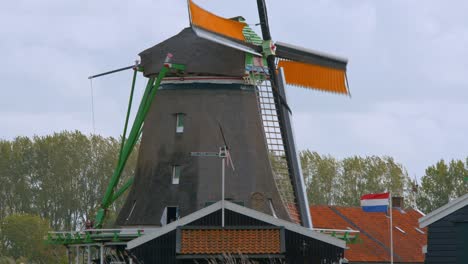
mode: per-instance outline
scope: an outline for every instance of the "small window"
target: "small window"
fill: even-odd
[[[167,208],[166,206],[161,217],[161,221],[160,221],[162,226],[166,225],[179,219],[179,212],[178,207],[174,206],[168,206]]]
[[[179,184],[181,171],[181,166],[177,165],[173,165],[172,168],[172,184]]]
[[[178,207],[167,207],[167,222],[168,224],[175,221],[179,219],[179,211]]]
[[[176,133],[183,133],[184,131],[184,119],[185,115],[182,113],[177,113],[176,116]]]

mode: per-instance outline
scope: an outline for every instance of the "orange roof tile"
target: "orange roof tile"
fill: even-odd
[[[286,204],[285,205],[290,217],[292,222],[293,222],[300,225],[301,223],[301,221],[299,211],[297,204],[292,203],[288,203]]]
[[[389,218],[383,213],[369,213],[365,212],[359,207],[318,206],[312,206],[310,207],[314,228],[335,229],[350,229],[362,231],[359,236],[363,243],[348,244],[349,249],[345,251],[345,257],[351,262],[367,262],[390,261],[389,248],[390,250]],[[424,262],[424,255],[422,252],[422,247],[427,244],[427,229],[420,229],[425,232],[422,234],[415,229],[418,228],[418,219],[423,216],[416,210],[410,209],[404,212],[394,208],[392,212],[393,216],[394,261],[403,263],[408,262],[415,263]],[[406,232],[405,234],[395,228],[397,226]]]
[[[281,254],[281,238],[280,229],[181,229],[181,245],[180,254],[221,254],[225,253],[238,254]]]

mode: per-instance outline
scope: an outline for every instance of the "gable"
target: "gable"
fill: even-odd
[[[226,201],[225,200],[226,226],[233,225],[239,226],[243,225],[250,226],[254,225],[261,226],[273,226],[284,227],[285,230],[302,235],[303,236],[341,248],[346,248],[346,244],[345,241],[340,240],[329,235],[323,234],[317,232],[292,223],[290,222],[275,218],[269,215]],[[127,249],[132,249],[170,232],[175,230],[180,226],[195,225],[220,226],[221,201],[209,206],[160,228],[154,232],[143,236],[131,241],[127,245]]]
[[[419,223],[420,227],[425,227],[461,209],[467,206],[468,206],[468,194],[466,194],[456,199],[437,209],[425,216],[419,219]]]

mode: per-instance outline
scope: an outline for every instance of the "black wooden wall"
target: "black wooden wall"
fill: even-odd
[[[428,230],[428,242],[425,263],[430,264],[434,263],[453,264],[468,264],[468,206],[465,207],[429,225]]]
[[[285,232],[286,247],[285,260],[286,264],[319,263],[330,264],[337,261],[344,253],[344,249],[287,230]],[[154,263],[175,264],[195,263],[194,260],[184,260],[176,258],[176,231],[174,230],[160,237],[154,239],[131,250],[130,252],[138,261],[135,263],[142,264]],[[238,226],[242,227],[253,226],[257,227],[264,226],[272,226],[270,224],[226,209],[226,226]],[[186,225],[188,226],[220,226],[221,210],[215,212]],[[198,263],[207,263],[202,258]],[[266,263],[269,263],[268,258],[266,258]]]

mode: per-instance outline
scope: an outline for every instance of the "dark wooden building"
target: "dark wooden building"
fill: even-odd
[[[216,203],[166,225],[151,233],[131,241],[127,244],[127,249],[138,263],[192,263],[196,260],[200,263],[205,263],[209,260],[219,258],[224,254],[228,254],[234,257],[245,257],[256,260],[260,263],[268,263],[272,260],[280,260],[284,263],[296,264],[301,263],[315,263],[338,264],[343,256],[346,245],[345,241],[312,230],[258,211],[226,201],[225,206],[225,227],[221,227],[222,219],[222,201]]]
[[[425,263],[440,263],[449,264],[453,263],[460,264],[464,264],[468,263],[468,194],[465,195],[439,208],[427,215],[419,219],[420,228],[428,227],[428,238],[427,247],[425,247],[426,256],[425,257]]]

